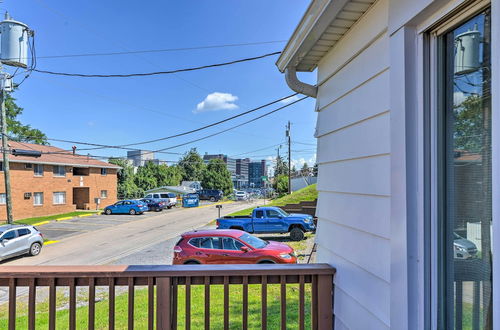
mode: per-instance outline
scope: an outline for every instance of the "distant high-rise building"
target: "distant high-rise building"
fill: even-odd
[[[249,169],[250,158],[246,158],[244,159],[236,159],[236,181],[235,186],[237,189],[246,188],[248,187]]]
[[[220,159],[224,161],[228,170],[231,174],[231,178],[233,182],[236,180],[236,160],[232,158],[230,158],[226,155],[222,154],[206,154],[202,157],[206,164],[207,163],[212,159]]]
[[[265,159],[260,161],[249,162],[249,177],[248,179],[249,187],[254,188],[260,188],[264,187],[264,182],[262,179],[263,176],[267,176],[266,168],[267,168]]]
[[[130,151],[127,151],[127,159],[131,161],[133,166],[144,166],[147,161],[151,161],[154,160],[154,153],[149,151],[143,150],[134,150]]]

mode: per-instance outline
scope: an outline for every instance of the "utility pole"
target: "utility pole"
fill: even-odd
[[[7,221],[8,225],[13,223],[12,210],[11,185],[10,184],[10,171],[9,160],[8,156],[9,152],[7,136],[7,123],[6,118],[5,99],[6,97],[5,86],[7,78],[6,74],[2,74],[2,78],[0,95],[1,111],[1,118],[0,122],[1,126],[2,142],[3,166],[5,187],[6,203]]]
[[[286,131],[286,135],[288,139],[288,183],[288,194],[291,194],[291,138],[290,131],[291,125],[289,120],[288,122]]]

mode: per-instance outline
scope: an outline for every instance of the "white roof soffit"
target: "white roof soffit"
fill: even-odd
[[[280,71],[284,72],[288,66],[296,67],[296,71],[313,71],[316,67],[318,63],[327,53],[347,32],[352,26],[371,6],[377,0],[313,0],[309,6],[282,53],[276,63]]]

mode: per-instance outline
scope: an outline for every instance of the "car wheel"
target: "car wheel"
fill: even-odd
[[[259,264],[275,264],[275,263],[269,260],[264,260],[266,261],[261,261],[257,263]]]
[[[162,210],[158,207],[156,207],[155,210],[155,212],[158,212]]]
[[[304,232],[301,228],[295,227],[290,231],[290,239],[294,241],[298,241],[303,240],[305,235],[304,236]]]
[[[36,242],[32,244],[29,251],[29,255],[34,256],[38,255],[41,251],[42,246],[41,245],[39,242]]]
[[[112,213],[113,212],[109,209],[106,209],[104,213],[107,215],[111,215]]]
[[[183,264],[187,265],[198,265],[201,263],[194,261],[188,261]]]
[[[170,209],[173,207],[171,206],[166,207],[169,209]]]
[[[216,198],[212,196],[211,198],[210,196],[210,201],[213,202],[217,201],[216,200]]]
[[[130,209],[129,214],[131,215],[135,215],[137,212],[136,213],[135,209]]]

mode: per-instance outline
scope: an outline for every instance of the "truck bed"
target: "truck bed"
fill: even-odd
[[[250,215],[246,216],[244,215],[242,216],[225,216],[221,218],[224,219],[250,219],[253,217]]]

